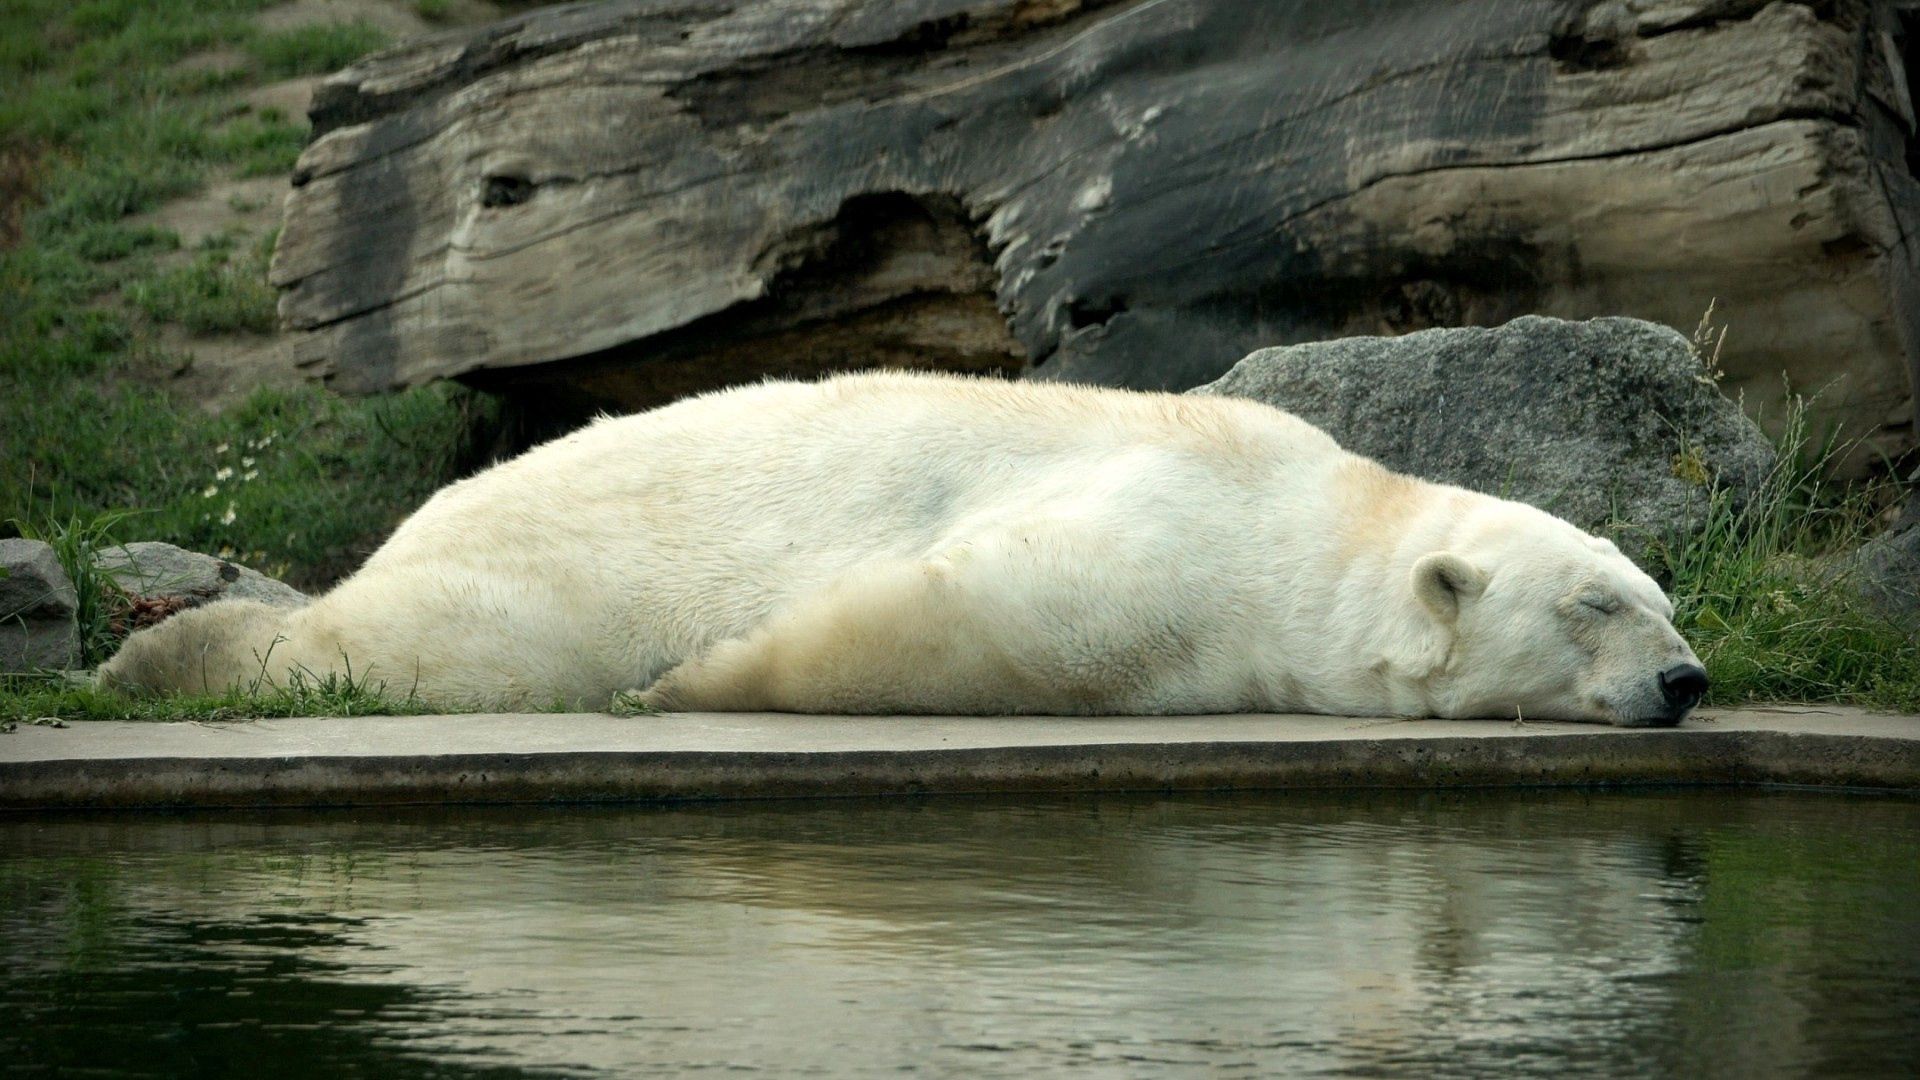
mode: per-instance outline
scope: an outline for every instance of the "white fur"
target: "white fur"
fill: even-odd
[[[1257,710],[1452,716],[1495,715],[1641,721],[1659,702],[1658,671],[1691,658],[1658,587],[1610,545],[1534,508],[1388,473],[1297,418],[1254,402],[898,373],[743,387],[596,424],[438,492],[349,581],[286,615],[231,601],[184,614],[139,635],[101,673],[106,683],[137,689],[197,689],[344,669],[448,707],[513,708],[564,702],[600,707],[629,687],[665,708],[911,713],[1201,713]],[[1618,608],[1604,616],[1581,597]]]

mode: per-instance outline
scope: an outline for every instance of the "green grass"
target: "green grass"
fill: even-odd
[[[273,237],[271,233],[238,258],[229,245],[213,245],[184,266],[171,267],[127,284],[124,292],[128,301],[156,322],[173,323],[201,333],[247,331],[270,334],[277,326],[275,291],[265,280]]]
[[[156,539],[241,560],[311,590],[350,571],[414,505],[473,463],[473,440],[493,416],[490,401],[461,390],[438,386],[377,399],[342,399],[317,388],[256,393],[218,416],[167,393],[167,377],[187,361],[162,344],[170,327],[195,333],[272,330],[276,295],[264,280],[272,236],[223,237],[184,254],[173,231],[128,219],[202,187],[212,176],[284,173],[305,139],[306,126],[273,110],[249,111],[233,93],[287,71],[332,70],[382,42],[364,23],[263,35],[248,20],[270,0],[88,0],[15,0],[0,10],[0,204],[25,206],[17,244],[0,247],[0,522],[83,522],[130,511],[116,527],[127,540]],[[179,62],[211,49],[239,50],[253,59],[212,71]]]
[[[114,261],[138,254],[176,250],[180,244],[178,235],[169,230],[151,226],[126,227],[116,223],[93,222],[86,226],[74,239],[74,251],[82,258],[92,262]]]
[[[217,157],[232,164],[240,177],[249,177],[290,174],[306,141],[308,131],[307,124],[291,122],[277,110],[269,108],[254,115],[234,119],[212,134],[209,149]]]
[[[1766,702],[1836,702],[1903,711],[1920,711],[1920,638],[1905,631],[1872,608],[1850,584],[1843,556],[1871,536],[1892,492],[1889,484],[1841,484],[1827,479],[1824,467],[1834,448],[1817,449],[1807,437],[1803,413],[1796,412],[1780,445],[1779,463],[1753,500],[1740,507],[1722,491],[1705,495],[1703,527],[1687,540],[1654,545],[1650,570],[1671,584],[1677,627],[1699,654],[1713,682],[1707,704],[1721,706]]]
[[[254,37],[248,44],[249,50],[267,74],[278,79],[336,71],[386,44],[387,36],[379,29],[361,20],[346,23],[316,24]]]
[[[62,678],[35,676],[0,676],[0,728],[8,724],[29,724],[46,717],[60,720],[213,721],[271,717],[417,715],[438,712],[411,696],[391,694],[385,684],[369,684],[346,675],[332,674],[309,678],[296,676],[283,688],[236,689],[222,694],[135,698],[116,694]]]
[[[308,589],[323,586],[350,571],[418,503],[459,472],[473,432],[487,426],[491,404],[465,391],[439,386],[367,402],[343,400],[314,389],[256,394],[247,403],[218,417],[172,408],[161,393],[140,386],[101,387],[89,381],[72,380],[48,386],[40,408],[23,411],[6,437],[22,450],[0,457],[0,490],[25,506],[0,511],[21,520],[85,518],[106,508],[138,511],[118,527],[126,540],[154,539],[229,557]]]

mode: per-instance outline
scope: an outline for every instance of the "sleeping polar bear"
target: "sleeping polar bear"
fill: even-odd
[[[335,590],[292,612],[234,600],[187,612],[132,637],[100,674],[104,684],[130,690],[202,690],[347,669],[444,708],[605,707],[626,689],[662,709],[939,714],[1157,714],[1259,711],[1454,717],[1519,716],[1648,725],[1676,724],[1704,693],[1707,675],[1673,626],[1663,592],[1613,546],[1533,507],[1394,474],[1291,415],[1252,401],[899,373],[734,388],[631,417],[607,418],[440,491]]]

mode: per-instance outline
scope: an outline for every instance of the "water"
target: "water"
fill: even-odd
[[[1920,801],[1809,793],[1539,792],[810,802],[702,806],[0,819],[0,1075],[357,1077],[631,1076],[755,1072],[779,1076],[1306,1075],[1371,1076],[1911,1074],[1920,1060]]]

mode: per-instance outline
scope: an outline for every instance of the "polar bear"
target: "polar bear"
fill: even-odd
[[[184,613],[133,636],[100,673],[103,684],[128,690],[197,691],[347,670],[446,709],[604,706],[629,689],[660,709],[936,714],[1151,714],[1273,712],[1588,720],[1634,726],[1676,724],[1706,691],[1706,673],[1671,623],[1672,607],[1657,585],[1608,542],[1529,506],[1392,473],[1292,415],[1252,401],[894,372],[732,388],[631,417],[607,418],[442,490],[409,518],[355,576],[292,612],[234,600]]]

